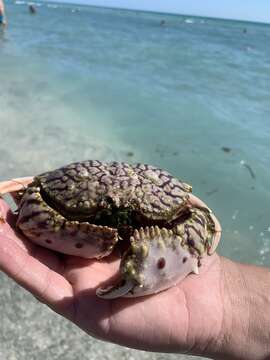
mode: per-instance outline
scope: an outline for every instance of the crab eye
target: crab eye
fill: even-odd
[[[166,261],[164,257],[163,257],[159,259],[157,263],[157,268],[159,269],[163,269],[165,267],[166,263]]]

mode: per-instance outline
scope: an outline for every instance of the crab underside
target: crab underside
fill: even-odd
[[[220,239],[221,228],[216,218],[208,207],[191,193],[191,187],[177,179],[165,171],[149,165],[141,164],[131,165],[124,163],[103,163],[99,161],[86,161],[71,164],[56,170],[33,177],[15,179],[0,183],[0,194],[10,193],[18,206],[17,228],[29,239],[37,244],[65,254],[91,258],[101,258],[110,254],[117,245],[122,251],[119,282],[105,289],[101,288],[97,289],[97,296],[110,299],[125,296],[140,296],[153,294],[166,289],[176,284],[192,272],[196,274],[203,258],[212,254],[215,250]]]

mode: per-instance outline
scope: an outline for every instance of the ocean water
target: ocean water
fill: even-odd
[[[8,2],[7,6],[9,25],[7,31],[0,33],[0,180],[39,173],[76,160],[93,159],[150,163],[166,169],[176,176],[193,185],[193,193],[201,197],[214,211],[223,225],[223,234],[218,253],[233,259],[260,265],[270,265],[270,41],[270,25],[130,11],[102,9],[87,6],[46,3],[36,3],[37,15],[30,15],[25,1]],[[5,332],[9,328],[13,341],[7,336],[1,351],[4,359],[27,359],[46,354],[52,359],[59,359],[65,337],[59,336],[59,331],[66,335],[67,323],[59,319],[55,331],[48,323],[53,317],[37,304],[8,280],[2,278],[10,292],[0,291],[0,302],[7,301],[11,297],[20,308],[26,299],[34,306],[14,322],[6,320]],[[90,342],[86,336],[81,342],[82,333],[70,328],[70,337],[81,344],[75,348],[81,359],[93,358],[96,353],[105,358],[108,351],[124,358],[174,359],[174,355],[150,354],[127,350],[106,343],[101,351],[100,342]],[[33,314],[47,320],[34,346],[21,329]],[[27,343],[25,357],[16,357],[17,336],[21,344]],[[57,332],[58,341],[52,344],[50,331]],[[74,347],[65,344],[71,352]]]

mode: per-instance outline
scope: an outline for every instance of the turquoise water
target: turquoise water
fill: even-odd
[[[0,35],[0,132],[0,178],[4,179],[38,173],[72,161],[90,158],[149,163],[164,168],[192,185],[195,193],[211,206],[221,221],[224,230],[219,252],[234,259],[259,264],[270,265],[270,80],[270,26],[257,24],[96,8],[59,4],[39,4],[36,15],[31,16],[24,2],[7,2],[9,29]],[[165,20],[165,25],[160,25],[161,20]]]
[[[7,3],[9,29],[0,39],[1,94],[0,99],[1,152],[0,173],[1,179],[16,176],[34,174],[74,160],[93,158],[151,163],[164,168],[193,185],[194,191],[214,209],[220,219],[224,229],[220,252],[235,259],[270,265],[269,249],[270,243],[270,194],[269,190],[270,168],[270,97],[270,26],[257,24],[175,16],[59,4],[38,4],[36,16],[29,15],[25,2]],[[165,26],[160,25],[160,20],[165,20]],[[229,148],[226,153],[221,147]]]

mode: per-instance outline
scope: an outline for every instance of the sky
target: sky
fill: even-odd
[[[75,1],[69,0],[71,2],[79,2],[85,4],[110,7],[114,7],[162,12],[213,17],[234,19],[243,20],[256,21],[270,23],[270,0],[73,0]]]

